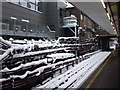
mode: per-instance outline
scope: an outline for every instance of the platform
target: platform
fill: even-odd
[[[106,58],[106,60],[95,72],[85,83],[81,86],[78,90],[81,88],[87,88],[85,89],[92,88],[116,88],[116,89],[120,88],[118,82],[119,84],[119,62],[120,54],[120,50],[115,50],[107,60]]]

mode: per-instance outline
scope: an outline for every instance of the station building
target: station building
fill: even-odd
[[[60,4],[56,2],[44,2],[37,0],[32,0],[32,2],[28,2],[25,0],[19,0],[15,2],[16,1],[10,0],[8,1],[10,2],[2,2],[2,22],[0,24],[2,29],[2,33],[1,33],[3,37],[6,36],[4,37],[28,38],[36,38],[45,37],[50,39],[54,39],[57,34],[56,30],[60,31],[59,30],[60,25],[59,20],[59,10],[61,6],[62,8],[62,4]]]
[[[63,18],[65,17],[69,17],[70,15],[74,15],[77,19],[77,23],[78,27],[82,27],[84,30],[84,27],[85,25],[90,28],[90,32],[89,30],[86,30],[86,34],[84,36],[85,39],[89,38],[92,36],[91,34],[93,30],[101,32],[100,31],[100,26],[91,19],[84,13],[77,8],[75,7],[67,7],[66,3],[62,2],[44,2],[41,0],[34,0],[30,1],[22,0],[15,1],[11,0],[7,0],[7,2],[2,2],[2,21],[0,22],[1,30],[2,30],[1,33],[2,37],[7,38],[7,39],[11,37],[13,38],[17,38],[21,39],[26,38],[42,38],[55,39],[61,36],[67,36],[63,30]],[[105,32],[104,29],[103,32]],[[69,31],[70,33],[70,30]]]
[[[89,17],[88,14],[90,12],[86,12],[86,10],[90,8],[87,7],[87,5],[85,10],[81,9],[85,6],[81,4],[83,3],[79,3],[79,5],[73,2],[70,3],[61,1],[51,2],[45,2],[42,0],[31,0],[33,1],[27,0],[29,1],[23,0],[18,0],[14,1],[12,0],[8,0],[5,2],[1,2],[2,14],[1,12],[2,16],[0,23],[0,35],[5,39],[13,38],[16,39],[35,39],[46,38],[50,40],[55,39],[56,39],[59,37],[65,36],[66,37],[80,37],[81,39],[81,41],[89,41],[93,39],[96,35],[110,35],[109,31],[113,33],[116,30],[112,31],[113,30],[110,31],[111,28],[107,27],[108,24],[104,25],[104,26],[108,28],[107,31],[103,28],[101,27],[99,22],[95,21],[94,18],[91,18],[92,13]],[[113,27],[118,30],[116,31],[119,35],[118,22],[116,16],[112,17],[112,14],[110,9],[111,7],[109,6],[113,4],[107,3],[106,4],[106,11],[110,13],[111,18],[110,23],[111,21],[111,24],[115,23]],[[65,19],[67,18],[72,20],[74,21],[67,21],[67,24],[64,23],[66,23]],[[69,24],[68,23],[73,23],[76,24],[72,26]],[[116,6],[120,6],[115,3],[112,3]],[[75,16],[75,18],[73,17],[70,16]],[[100,21],[99,17],[98,20],[99,21]],[[94,11],[90,11],[93,12],[94,14]],[[92,4],[93,3],[89,4],[92,5]],[[81,30],[78,29],[82,28],[81,29]]]

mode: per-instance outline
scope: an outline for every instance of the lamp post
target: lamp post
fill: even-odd
[[[14,40],[15,38],[15,27],[17,18],[15,17],[10,17],[13,21],[13,26],[14,36]]]
[[[29,20],[23,19],[22,18],[22,22],[25,22],[26,26],[26,38],[27,36],[28,26]]]

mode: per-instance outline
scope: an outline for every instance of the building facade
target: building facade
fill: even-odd
[[[67,15],[71,16],[69,15],[74,15],[77,19],[77,23],[79,28],[80,26],[82,30],[81,33],[80,35],[79,33],[79,37],[83,38],[82,39],[82,41],[89,40],[90,40],[95,37],[95,35],[99,34],[97,35],[105,34],[103,35],[107,35],[110,33],[108,33],[104,30],[95,22],[90,18],[88,17],[90,16],[88,16],[82,11],[76,7],[72,7],[74,8],[70,8],[66,9],[66,10]]]
[[[84,29],[85,24],[89,29],[90,27],[91,31],[90,30],[86,30],[84,35],[82,36],[83,40],[88,39],[93,37],[93,32],[91,32],[92,30],[93,29],[96,31],[98,31],[99,27],[99,25],[97,24],[81,11],[75,7],[70,8],[66,8],[66,4],[62,2],[43,2],[40,0],[31,0],[33,1],[27,0],[29,1],[23,0],[16,0],[16,2],[12,0],[6,0],[9,2],[2,2],[2,20],[0,23],[1,32],[0,33],[4,38],[10,38],[10,37],[22,39],[25,38],[45,38],[54,39],[64,35],[65,36],[70,36],[68,35],[67,35],[69,32],[66,34],[64,31],[63,26],[64,26],[63,22],[63,18],[65,17],[69,17],[70,15],[74,15],[77,19],[77,23],[78,27],[82,27]],[[67,30],[69,31],[71,30]]]
[[[64,6],[64,4],[60,4],[59,2],[43,2],[40,0],[33,0],[30,2],[28,2],[24,0],[19,0],[16,2],[12,1],[14,0],[9,0],[9,2],[2,2],[2,22],[0,22],[1,30],[2,30],[1,35],[6,38],[12,37],[17,38],[39,38],[43,37],[51,39],[55,39],[56,36],[58,36],[60,27],[60,8],[63,8]]]

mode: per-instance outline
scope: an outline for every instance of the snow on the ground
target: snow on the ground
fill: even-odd
[[[97,68],[110,54],[112,52],[100,52],[87,59],[83,61],[74,67],[62,74],[54,78],[43,85],[40,85],[34,88],[33,89],[33,90],[37,90],[41,88],[41,89],[46,88],[77,88],[77,87],[82,85],[85,81]]]
[[[43,64],[44,63],[44,64],[48,64],[47,60],[48,61],[47,58],[36,61],[29,62],[25,64],[18,65],[20,66],[10,69],[6,67],[6,68],[3,69],[2,70],[0,70],[0,72],[8,72],[8,71],[15,71],[21,68],[23,68],[28,66],[32,66],[32,65],[39,65],[39,64]],[[47,56],[47,57],[53,57],[53,58],[56,57],[56,59],[62,59],[63,58],[73,57],[73,56],[76,56],[73,54],[72,53],[56,53],[56,54],[52,54]],[[57,63],[55,65],[60,63]],[[66,60],[67,61],[70,59]],[[70,60],[71,60],[71,59]],[[61,62],[60,62],[61,63]]]
[[[5,40],[1,38],[0,39],[1,41],[8,44],[9,45],[11,45],[11,48],[9,49],[1,55],[0,60],[4,59],[5,58],[9,57],[9,55],[9,54],[13,54],[11,55],[10,56],[13,56],[13,58],[22,57],[30,55],[34,55],[43,53],[52,52],[56,51],[63,50],[67,51],[70,47],[66,47],[65,49],[64,44],[60,44],[53,43],[47,40],[44,41],[40,40],[36,41],[38,40],[34,41],[36,40],[25,40],[27,39],[23,40],[13,40],[11,41],[17,44],[10,43],[10,41]],[[35,51],[32,51],[35,47],[36,44],[37,48],[44,48],[48,50]],[[65,45],[69,46],[73,46],[73,44],[65,44]],[[18,51],[21,50],[22,52],[21,53],[17,52],[18,49]],[[47,49],[49,47],[52,49]],[[55,47],[60,47],[58,48],[53,48]],[[16,53],[13,53],[14,50]],[[19,43],[24,43],[22,44]]]
[[[56,44],[49,42],[51,41],[45,40],[46,41],[37,40],[39,41],[31,40],[12,40],[11,42],[7,40],[4,40],[4,39],[0,37],[0,42],[5,44],[6,45],[10,46],[11,47],[7,50],[5,51],[7,52],[5,52],[1,55],[0,60],[5,59],[3,58],[7,58],[7,57],[10,53],[13,54],[12,52],[15,50],[21,50],[24,52],[17,54],[16,52],[13,56],[13,57],[20,56],[26,56],[23,54],[29,55],[33,55],[38,53],[40,52],[34,52],[32,51],[35,47],[36,44],[37,48],[40,48],[38,49],[43,48],[53,47],[54,49],[55,45]],[[49,52],[49,50],[46,50],[46,52]],[[43,53],[45,52],[44,50]],[[13,42],[15,43],[12,43]],[[28,52],[25,52],[26,51]]]
[[[101,51],[99,50],[97,51],[96,51],[89,53],[84,54],[83,57],[86,56],[95,54]]]
[[[36,76],[39,76],[41,73],[42,71],[43,73],[44,69],[49,68],[56,68],[54,67],[58,64],[61,64],[65,62],[75,60],[75,58],[71,58],[73,59],[69,59],[65,61],[61,61],[57,63],[51,64],[46,65],[48,66],[43,66],[36,69],[32,71],[26,71],[26,73],[22,75],[10,75],[11,78],[21,78],[22,79],[26,77],[27,75],[32,74],[37,72]],[[15,68],[11,69],[6,68],[0,71],[1,72],[14,71],[26,66],[33,64],[37,64],[41,63],[42,62],[43,63],[44,62],[45,64],[46,60],[42,61],[38,61],[34,62],[25,64],[21,64],[21,65]],[[65,67],[66,66],[61,66],[61,68]],[[40,62],[38,63],[36,62]]]
[[[10,78],[5,79],[7,78],[1,78],[0,81],[0,85],[1,83],[1,82],[9,80]]]
[[[13,40],[13,43],[22,44],[26,44],[26,41],[24,40]]]
[[[42,63],[48,64],[47,63],[47,59],[42,59],[38,61],[29,62],[25,64],[22,64],[19,66],[11,69],[7,68],[7,67],[1,70],[0,71],[1,72],[2,72],[15,71],[25,67],[34,65],[38,65]]]
[[[17,54],[12,57],[16,58],[19,57],[23,57],[33,55],[40,54],[44,53],[57,51],[62,50],[66,50],[68,48],[58,48],[56,49],[49,49],[40,51],[30,52],[23,54],[18,54],[17,56]]]
[[[12,52],[14,50],[11,48],[9,49],[4,53],[1,55],[0,60],[4,59],[2,58],[7,58],[10,52]]]
[[[11,46],[11,45],[8,41],[4,40],[1,36],[0,38],[0,42],[1,42],[7,45]]]
[[[97,55],[91,58],[91,65],[87,66],[88,68],[87,67],[84,73],[84,74],[79,73],[77,80],[76,78],[76,80],[75,84],[74,82],[73,85],[70,87],[68,88],[76,88],[81,86],[88,78],[95,70],[99,67],[110,54],[112,52],[101,52],[103,53],[99,53],[99,55]],[[98,59],[96,60],[94,61],[96,62],[92,62],[93,59]],[[81,74],[83,76],[79,77]]]
[[[59,58],[64,57],[62,58],[67,57],[65,58],[70,57],[76,56],[74,54],[70,53],[54,53],[56,54],[47,55],[47,57],[53,57],[54,58],[55,57],[59,59]]]
[[[76,56],[72,53],[53,53],[55,54],[48,55],[46,56],[51,58],[55,60],[52,62],[54,62],[58,59],[62,59],[72,57]]]

